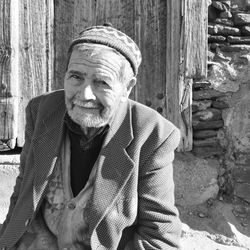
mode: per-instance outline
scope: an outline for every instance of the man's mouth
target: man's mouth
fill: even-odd
[[[87,109],[100,109],[100,105],[90,102],[83,102],[79,100],[74,100],[73,103],[73,105],[79,106],[79,107]]]

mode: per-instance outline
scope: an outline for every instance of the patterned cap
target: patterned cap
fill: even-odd
[[[73,49],[76,44],[83,43],[93,43],[105,45],[114,49],[121,53],[130,63],[134,72],[135,76],[137,75],[139,66],[142,58],[141,53],[138,47],[134,41],[128,36],[124,33],[110,26],[110,24],[105,24],[102,26],[93,26],[86,29],[81,32],[78,37],[74,39],[70,45],[69,50],[70,55]]]

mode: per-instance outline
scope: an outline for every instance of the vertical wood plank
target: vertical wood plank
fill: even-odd
[[[96,7],[98,3],[99,2],[103,2],[102,0],[100,1],[91,1],[89,0],[85,1],[78,0],[74,1],[74,12],[72,21],[73,27],[73,33],[71,39],[72,39],[80,33],[81,31],[89,26],[95,25],[96,13]]]
[[[45,4],[46,10],[46,30],[45,34],[46,44],[46,66],[47,64],[46,71],[47,82],[46,87],[46,91],[50,91],[52,90],[52,86],[54,82],[54,0],[46,0],[46,6]]]
[[[13,129],[11,124],[13,117],[13,107],[10,102],[12,95],[10,88],[10,66],[11,68],[10,61],[11,53],[10,30],[10,4],[11,4],[10,0],[0,1],[0,12],[1,10],[0,19],[0,42],[1,40],[0,49],[0,95],[0,139],[7,139],[13,136]]]
[[[0,42],[1,40],[0,49],[0,116],[0,139],[1,141],[0,146],[0,150],[12,149],[16,146],[17,130],[17,126],[18,92],[18,45],[18,19],[12,15],[13,13],[18,12],[18,2],[9,0],[5,0],[0,2],[0,8],[1,12],[0,19]]]
[[[138,83],[135,89],[135,99],[156,110],[164,116],[169,118],[167,113],[165,104],[167,99],[166,90],[166,40],[167,34],[166,25],[167,17],[166,13],[167,1],[156,1],[148,0],[144,1],[136,0],[134,8],[135,14],[135,39],[141,50],[143,58],[141,68],[139,72]]]
[[[207,73],[207,57],[208,45],[207,41],[208,31],[208,5],[209,1],[205,0],[183,0],[184,8],[184,38],[182,51],[183,55],[183,64],[185,72],[185,76],[189,78],[197,78],[206,77]]]
[[[53,53],[52,44],[53,36],[51,24],[53,17],[53,1],[51,0],[40,1],[24,0],[19,1],[20,6],[19,25],[20,34],[19,43],[19,51],[20,57],[19,62],[19,92],[20,100],[18,114],[19,114],[18,121],[18,146],[22,146],[24,142],[25,112],[25,108],[29,100],[33,97],[46,92],[52,88],[50,87],[53,75]]]
[[[180,43],[181,21],[181,0],[168,0],[167,3],[167,12],[166,17],[167,15],[166,28],[166,67],[166,80],[165,84],[167,97],[165,111],[169,119],[178,127],[180,127],[180,109],[179,105],[180,101],[179,92],[179,84],[180,78],[179,74],[180,70],[179,68],[180,60]]]
[[[54,4],[55,8],[54,14],[55,18],[54,23],[55,23],[54,38],[55,47],[54,56],[54,63],[55,67],[54,74],[55,79],[52,88],[53,90],[63,88],[63,84],[64,76],[66,65],[66,58],[68,47],[72,38],[74,34],[74,27],[73,23],[74,15],[74,1],[62,0],[55,0]],[[82,15],[86,15],[90,12],[91,14],[91,9],[89,9],[90,0],[82,1],[82,3],[88,7]]]
[[[18,141],[18,131],[19,125],[20,125],[18,120],[19,104],[20,100],[19,93],[19,87],[20,83],[19,78],[19,28],[19,18],[17,18],[19,15],[19,3],[20,2],[11,0],[11,10],[10,14],[11,26],[11,48],[13,52],[11,55],[11,67],[10,82],[10,86],[11,92],[13,96],[12,98],[13,112],[13,119],[12,123],[13,129],[13,134],[12,139],[10,136],[9,144],[8,146],[12,149],[15,147]]]
[[[11,33],[10,26],[10,15],[11,1],[9,0],[2,0],[4,1],[0,1],[0,52],[0,80],[1,80],[0,84],[1,97],[6,97],[9,95],[11,95],[10,91],[10,69],[11,65],[10,64],[11,50],[10,31]]]
[[[95,21],[97,25],[101,25],[105,22],[110,22],[113,26],[114,27],[120,30],[128,35],[132,38],[134,38],[134,22],[133,1],[129,0],[118,0],[116,1],[112,0],[109,0],[105,1],[99,1],[97,2],[96,11],[96,19]]]

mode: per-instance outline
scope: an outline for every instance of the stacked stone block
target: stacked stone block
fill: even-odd
[[[221,99],[224,94],[220,92],[210,88],[210,83],[206,81],[195,81],[193,85],[193,103],[192,107],[193,113],[193,153],[198,156],[208,157],[223,154],[223,149],[220,144],[218,134],[219,130],[223,128],[224,124],[222,117],[222,109],[227,108],[228,104]]]
[[[227,52],[238,52],[244,50],[250,51],[250,12],[247,11],[248,4],[246,2],[246,10],[240,10],[234,6],[231,6],[231,1],[213,1],[209,7],[209,11],[208,40],[210,50],[216,52],[219,50]]]

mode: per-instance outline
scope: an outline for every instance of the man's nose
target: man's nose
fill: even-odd
[[[86,82],[82,84],[80,92],[80,98],[83,100],[95,100],[96,98],[94,94],[92,86],[90,81],[86,81]]]

